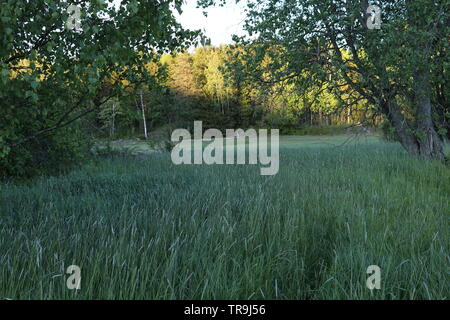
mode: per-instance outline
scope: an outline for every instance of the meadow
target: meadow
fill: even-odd
[[[154,152],[145,157],[118,156],[96,159],[65,175],[54,177],[42,177],[28,184],[0,183],[0,299],[446,299],[450,298],[449,260],[450,169],[441,163],[420,161],[406,154],[399,144],[385,142],[373,137],[349,140],[345,137],[292,137],[281,137],[279,173],[273,176],[260,176],[259,165],[172,165],[169,153]],[[81,269],[81,290],[69,290],[66,286],[66,267],[77,264]],[[367,269],[371,264],[381,267],[381,290],[369,290],[366,285]]]

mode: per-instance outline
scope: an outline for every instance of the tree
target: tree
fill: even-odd
[[[240,43],[250,43],[259,53],[255,55],[254,65],[259,65],[265,54],[275,46],[280,46],[286,65],[281,69],[277,59],[264,70],[279,82],[316,83],[330,82],[336,90],[346,89],[348,95],[357,98],[349,103],[359,102],[361,98],[373,106],[388,119],[396,131],[401,143],[409,153],[428,159],[434,158],[442,160],[444,156],[441,136],[445,135],[445,119],[448,108],[447,94],[443,93],[442,88],[448,88],[448,73],[449,59],[448,52],[450,28],[449,13],[450,0],[392,0],[388,1],[348,0],[271,0],[261,1],[247,0],[248,14],[245,27],[250,37],[257,36],[252,42],[241,38]],[[369,29],[373,4],[381,8],[382,20],[381,29]],[[214,4],[213,0],[199,0],[199,4],[205,6]],[[445,110],[439,112],[439,106]]]
[[[78,1],[54,0],[37,1],[31,0],[3,0],[0,5],[0,97],[2,113],[0,120],[0,165],[9,175],[31,164],[35,152],[34,147],[46,140],[41,149],[54,150],[47,144],[55,144],[54,131],[79,123],[84,116],[97,110],[112,97],[120,97],[126,87],[135,83],[146,83],[153,77],[145,68],[146,63],[158,59],[159,54],[190,46],[198,39],[199,32],[184,31],[173,16],[173,8],[180,10],[183,0],[159,0],[151,1],[123,0],[116,9],[112,0]],[[67,26],[74,13],[67,10],[70,4],[76,4],[80,10],[80,28],[69,30]]]

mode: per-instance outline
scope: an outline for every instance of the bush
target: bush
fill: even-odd
[[[83,161],[88,157],[91,144],[89,139],[78,126],[73,126],[53,132],[51,135],[42,136],[24,143],[15,147],[9,148],[7,152],[4,152],[0,158],[0,179],[5,179],[10,177],[29,178],[37,175],[48,174],[57,174],[68,170],[74,165]]]

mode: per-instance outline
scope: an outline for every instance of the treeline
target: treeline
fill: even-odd
[[[142,137],[152,135],[153,131],[163,128],[191,128],[194,120],[202,120],[205,128],[217,128],[223,130],[227,128],[279,128],[282,134],[291,134],[300,133],[305,126],[343,126],[363,122],[367,125],[378,125],[382,119],[372,112],[370,106],[362,98],[358,103],[346,104],[350,98],[343,91],[340,95],[330,88],[311,87],[305,94],[300,84],[288,86],[281,82],[262,81],[252,76],[245,68],[252,62],[247,61],[249,52],[244,52],[242,48],[227,46],[216,47],[204,46],[191,53],[187,52],[170,55],[163,55],[158,62],[149,65],[149,69],[155,74],[158,81],[149,86],[136,87],[120,99],[114,98],[103,106],[91,119],[91,133],[105,138]]]
[[[23,92],[3,92],[1,96],[12,104],[5,114],[4,127],[17,137],[22,137],[17,145],[5,145],[0,159],[2,166],[2,176],[26,176],[47,172],[57,172],[71,164],[78,163],[89,156],[94,142],[99,139],[157,138],[168,139],[172,130],[176,128],[192,129],[194,121],[203,121],[203,129],[216,128],[223,130],[230,128],[273,128],[280,129],[281,134],[305,134],[315,132],[304,128],[318,126],[348,126],[352,124],[378,125],[381,119],[364,99],[356,99],[326,84],[304,88],[302,81],[295,84],[270,79],[267,75],[262,77],[256,72],[252,72],[255,53],[251,47],[227,46],[218,47],[204,46],[193,51],[159,55],[151,52],[157,58],[149,61],[135,60],[133,65],[114,71],[107,70],[98,78],[98,71],[88,64],[86,73],[76,88],[70,88],[70,82],[55,88],[52,76],[42,75],[30,85],[36,89]],[[43,68],[38,61],[23,59],[18,61],[9,75],[9,82],[18,85],[26,85],[29,77],[26,73],[32,64],[34,68]],[[34,113],[24,108],[15,108],[12,99],[16,102],[31,100],[36,107]],[[148,75],[146,81],[128,76],[134,74],[136,67]],[[78,78],[79,68],[75,65],[67,68]],[[80,115],[68,120],[67,115],[74,113],[81,106]],[[264,69],[264,63],[274,63],[269,55],[259,66]],[[91,97],[84,96],[90,90],[94,91]],[[95,86],[95,91],[88,86],[84,87],[83,83]],[[322,133],[334,132],[326,129]],[[11,121],[16,122],[18,126],[13,126]],[[65,114],[59,111],[69,109]],[[284,65],[281,59],[277,63]]]

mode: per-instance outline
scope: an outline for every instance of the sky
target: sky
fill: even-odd
[[[232,41],[232,35],[234,34],[243,35],[243,30],[242,32],[245,17],[244,8],[245,1],[237,5],[234,1],[229,1],[225,7],[214,7],[204,10],[208,12],[208,16],[206,18],[203,14],[204,9],[197,9],[196,4],[197,0],[187,0],[183,7],[183,12],[181,16],[177,14],[175,15],[184,28],[189,29],[199,29],[204,30],[205,35],[211,39],[211,44],[214,46],[218,46],[222,44],[230,44]]]
[[[222,44],[230,44],[232,41],[232,35],[234,34],[243,35],[243,23],[245,16],[244,9],[246,1],[242,0],[237,4],[232,0],[227,1],[227,5],[224,7],[213,7],[206,9],[196,9],[197,0],[185,0],[185,3],[182,8],[183,12],[180,16],[176,11],[175,15],[184,28],[194,30],[200,29],[203,30],[206,36],[211,39],[211,44],[214,46],[218,46]],[[203,15],[203,11],[209,12],[207,18]],[[121,0],[114,0],[116,4],[121,2]]]

